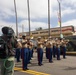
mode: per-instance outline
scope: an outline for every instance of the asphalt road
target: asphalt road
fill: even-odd
[[[56,60],[56,58],[53,58],[53,63],[49,63],[45,56],[45,55],[44,53],[43,64],[42,66],[38,66],[37,61],[37,55],[38,54],[34,53],[34,58],[31,60],[31,64],[28,65],[29,70],[25,71],[22,70],[22,63],[21,62],[17,63],[15,60],[15,69],[14,67],[15,72],[14,75],[76,75],[76,56],[67,56],[66,60],[65,58],[64,60],[62,56],[61,55],[61,60],[57,61],[59,60]]]

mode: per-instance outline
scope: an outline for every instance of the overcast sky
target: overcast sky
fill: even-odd
[[[48,0],[29,0],[30,8],[30,13],[31,23],[30,21],[31,26],[31,30],[35,30],[36,28],[41,27],[44,29],[48,28]],[[8,26],[12,27],[16,32],[15,15],[14,4],[14,0],[0,0],[0,29],[4,26]],[[61,12],[62,22],[62,26],[67,26],[71,25],[76,26],[76,0],[60,0],[61,2]],[[28,23],[28,17],[27,0],[15,0],[16,2],[17,9],[18,23],[18,31],[21,32],[22,32],[22,25],[24,26],[24,30],[25,32],[29,30]],[[51,22],[50,27],[53,28],[59,26],[58,23],[58,14],[57,16],[58,10],[58,4],[57,0],[50,0],[50,24]]]

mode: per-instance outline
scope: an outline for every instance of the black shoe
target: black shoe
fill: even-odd
[[[22,61],[18,61],[16,62],[20,62]]]
[[[41,66],[41,64],[39,64],[37,65]]]
[[[29,70],[28,67],[27,70]]]
[[[62,59],[66,59],[66,57],[65,57]]]
[[[58,59],[56,60],[60,60],[62,59]]]
[[[54,56],[52,57],[56,58],[56,56]]]
[[[41,66],[41,64],[38,65]]]
[[[28,62],[28,64],[31,64],[31,62]]]
[[[49,63],[53,63],[53,61],[49,61]]]
[[[25,71],[28,69],[23,69]]]
[[[42,63],[41,65],[43,65]]]
[[[25,70],[23,71],[30,70],[28,68],[22,70]]]

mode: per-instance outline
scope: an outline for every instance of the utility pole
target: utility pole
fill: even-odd
[[[29,31],[29,37],[30,35],[30,9],[29,4],[29,0],[27,0],[27,4],[28,10],[28,19]]]
[[[16,36],[18,36],[18,25],[17,14],[16,5],[16,1],[14,0],[14,5],[15,11],[16,23]]]
[[[59,13],[60,25],[60,39],[62,35],[62,30],[61,26],[62,28],[61,21],[61,5],[60,0],[57,0],[59,5]]]
[[[48,31],[48,36],[50,36],[50,0],[48,0],[48,27],[49,33]]]

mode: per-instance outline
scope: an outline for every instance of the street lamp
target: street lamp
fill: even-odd
[[[29,31],[29,37],[30,35],[30,9],[29,4],[29,0],[27,0],[27,4],[28,10],[28,19]]]
[[[57,0],[59,5],[59,13],[60,25],[60,36],[62,39],[61,35],[62,37],[62,33],[61,24],[61,7],[60,0]]]
[[[48,0],[48,27],[49,33],[48,31],[48,36],[50,36],[50,0]]]
[[[16,1],[14,0],[14,5],[15,11],[16,23],[16,36],[18,36],[18,26],[17,15],[16,5]]]

